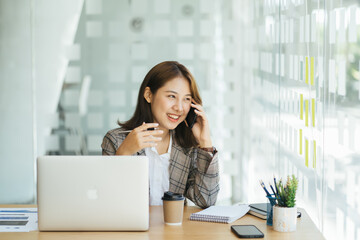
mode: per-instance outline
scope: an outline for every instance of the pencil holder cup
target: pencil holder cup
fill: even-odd
[[[269,203],[267,205],[267,225],[272,226],[273,224],[273,206],[276,205],[276,198],[274,194],[269,195],[271,196],[267,196]]]

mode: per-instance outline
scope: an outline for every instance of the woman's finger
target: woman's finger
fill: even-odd
[[[204,110],[202,106],[197,104],[193,104],[192,102],[191,107],[192,107],[199,111],[202,111],[203,113]]]
[[[151,134],[150,136],[144,137],[142,139],[142,143],[157,142],[159,142],[163,139],[160,137],[153,137]]]
[[[136,132],[140,132],[145,131],[149,128],[153,128],[158,127],[159,124],[157,123],[143,123],[142,125],[134,129]]]
[[[143,132],[142,131],[142,135],[143,137],[152,136],[150,135],[154,136],[163,134],[163,130],[148,130]]]
[[[157,145],[157,143],[155,142],[147,142],[149,143],[145,143],[143,146],[143,148],[154,147],[158,146]]]

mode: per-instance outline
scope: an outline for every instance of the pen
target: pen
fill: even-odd
[[[118,132],[121,134],[122,133],[129,133],[133,130],[126,130]]]
[[[276,198],[276,194],[274,190],[274,189],[271,184],[269,184],[271,188],[273,193],[274,193],[274,194]]]
[[[267,190],[263,182],[260,180],[260,183],[266,193],[266,194],[269,198],[271,195],[270,194]]]
[[[129,133],[133,130],[126,130],[118,132],[121,134],[122,133]],[[155,128],[148,128],[147,131],[156,130]]]
[[[278,188],[276,183],[276,179],[274,175],[274,181],[276,192],[277,196],[278,194]]]

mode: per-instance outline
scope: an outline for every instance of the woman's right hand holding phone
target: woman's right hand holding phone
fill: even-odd
[[[119,147],[116,152],[116,155],[132,155],[142,149],[149,147],[153,147],[157,146],[157,142],[161,142],[162,138],[156,136],[163,134],[163,130],[147,130],[150,128],[154,128],[158,127],[158,123],[143,123],[142,125],[134,129],[130,132],[122,143]]]

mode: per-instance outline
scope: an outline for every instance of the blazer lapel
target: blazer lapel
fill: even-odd
[[[175,138],[173,136],[173,142],[170,156],[169,173],[170,177],[169,182],[169,191],[173,192],[178,193],[184,194],[186,189],[186,182],[188,177],[190,166],[189,167],[191,158],[185,154],[180,146],[176,144]]]

